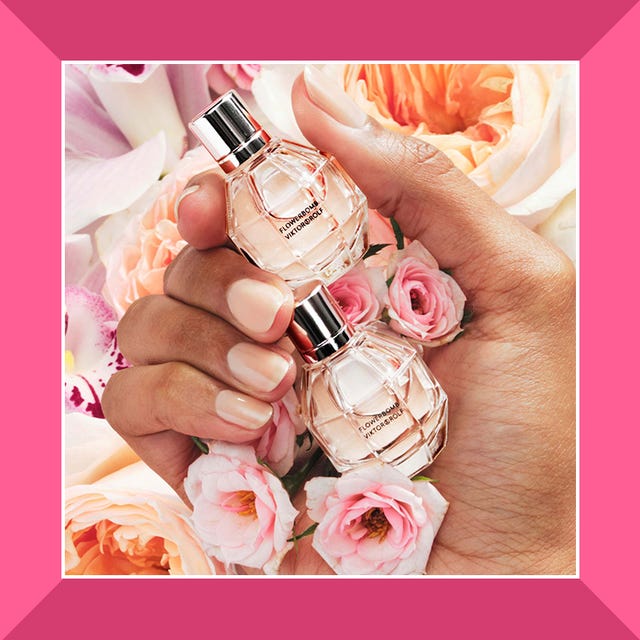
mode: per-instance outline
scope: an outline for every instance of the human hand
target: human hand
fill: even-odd
[[[575,560],[575,277],[572,263],[545,241],[513,219],[434,148],[415,139],[394,135],[367,119],[348,99],[312,70],[293,87],[293,105],[299,125],[312,144],[335,155],[366,194],[371,207],[396,218],[406,236],[420,240],[444,267],[448,267],[467,295],[474,317],[459,340],[429,353],[429,364],[450,398],[449,445],[428,471],[451,506],[435,543],[427,570],[435,574],[572,573]],[[185,379],[178,394],[149,373],[121,373],[109,384],[103,398],[106,416],[148,463],[184,496],[181,481],[197,453],[184,433],[237,440],[248,435],[210,415],[213,410],[211,383],[225,354],[213,338],[198,338],[199,327],[194,319],[186,358],[170,350],[158,355],[159,342],[175,340],[173,332],[155,337],[149,329],[159,322],[144,319],[153,303],[139,302],[124,318],[119,334],[126,357],[145,366],[179,368],[176,364],[150,364],[178,359],[189,361],[200,380],[202,367],[209,374],[208,391],[199,397],[209,420],[199,424],[191,408],[199,405]],[[201,188],[185,196],[179,207],[179,230],[193,247],[177,258],[167,275],[167,296],[161,296],[164,306],[181,299],[189,309],[199,307],[230,320],[217,307],[203,301],[215,298],[213,268],[216,246],[225,243],[223,179],[217,174],[206,174],[191,180]],[[281,573],[329,573],[305,537],[284,561]],[[284,330],[291,303],[289,298],[278,316],[278,328],[263,338],[274,343]],[[162,398],[161,420],[152,402],[145,407],[133,406],[144,393]],[[182,291],[197,281],[198,297]],[[300,517],[296,531],[303,531],[311,522]],[[278,391],[283,392],[294,374],[290,371]],[[294,504],[301,510],[305,497],[300,495]],[[233,385],[231,376],[221,382]]]

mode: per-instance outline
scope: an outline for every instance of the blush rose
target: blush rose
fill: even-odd
[[[288,496],[279,479],[265,467],[258,463],[252,446],[231,444],[219,441],[211,445],[208,454],[200,456],[189,468],[184,484],[187,495],[193,506],[193,523],[207,553],[227,565],[236,564],[262,570],[269,575],[277,573],[281,561],[294,544],[287,540],[292,536],[293,524],[298,512],[292,505]]]
[[[306,484],[308,515],[319,524],[313,535],[313,547],[337,574],[358,575],[403,575],[424,573],[433,542],[449,504],[429,481],[412,481],[392,467],[378,462],[345,473],[339,478],[315,477]]]
[[[388,268],[388,276],[393,278],[388,289],[388,311],[390,328],[401,334],[421,341],[428,346],[437,346],[451,341],[460,331],[466,297],[454,279],[449,275],[439,269],[434,257],[418,242],[414,240],[406,250],[397,252],[390,262]]]

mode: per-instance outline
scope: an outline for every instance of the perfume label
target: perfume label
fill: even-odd
[[[396,401],[395,403],[381,412],[375,415],[362,425],[360,425],[358,429],[360,433],[365,439],[369,439],[373,435],[381,430],[392,422],[397,419],[404,413],[404,409],[399,406],[399,402]]]
[[[323,213],[323,208],[319,206],[317,200],[314,200],[311,204],[307,206],[283,225],[279,227],[279,231],[288,240],[290,239],[312,222]]]

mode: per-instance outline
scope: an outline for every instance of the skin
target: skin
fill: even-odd
[[[334,154],[366,194],[371,208],[396,218],[406,236],[420,240],[465,290],[474,317],[458,340],[429,353],[429,365],[450,398],[449,444],[427,473],[451,504],[426,566],[429,574],[575,574],[575,269],[560,251],[512,218],[433,147],[415,139],[392,134],[369,119],[361,128],[344,125],[311,101],[301,77],[294,86],[292,100],[299,127],[313,145]],[[257,438],[262,429],[248,430],[221,420],[215,413],[215,393],[222,388],[236,388],[268,403],[282,396],[295,378],[295,363],[289,354],[276,345],[291,318],[292,300],[285,285],[278,277],[258,270],[225,246],[223,176],[209,172],[191,180],[201,188],[185,197],[179,205],[179,231],[190,244],[167,269],[164,295],[138,300],[121,321],[118,331],[119,346],[135,366],[112,376],[103,396],[104,415],[136,452],[186,500],[182,485],[188,466],[199,454],[188,435],[244,442]],[[286,296],[271,329],[256,336],[233,320],[223,294],[234,280],[248,277],[275,284]],[[248,338],[290,359],[290,368],[280,385],[270,393],[255,393],[234,379],[225,368],[225,350]],[[284,561],[281,573],[315,574],[332,572],[304,538]],[[311,522],[304,513],[304,494],[293,502],[301,512],[295,531],[302,532]]]

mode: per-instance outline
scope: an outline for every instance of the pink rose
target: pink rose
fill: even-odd
[[[272,420],[266,431],[255,444],[256,453],[259,458],[269,465],[271,469],[280,476],[284,476],[291,468],[294,462],[296,446],[296,436],[304,432],[306,428],[301,416],[299,403],[295,393],[292,388],[281,400],[273,404],[273,415]]]
[[[261,64],[212,64],[207,74],[207,80],[211,89],[220,94],[236,88],[250,91],[255,78],[259,73],[261,69]]]
[[[337,574],[360,575],[379,574],[392,575],[423,574],[434,539],[449,505],[431,483],[423,480],[413,482],[393,467],[379,463],[363,465],[336,478],[317,477],[310,480],[305,486],[309,516],[319,524],[313,536],[313,547]]]
[[[151,294],[163,293],[163,278],[165,269],[187,243],[180,235],[175,217],[175,203],[191,177],[214,166],[210,155],[200,146],[185,155],[174,169],[130,211],[120,218],[116,215],[110,217],[96,233],[101,258],[106,266],[106,282],[104,290],[120,318],[136,299]]]
[[[378,318],[381,307],[372,284],[373,279],[379,280],[378,285],[384,282],[384,277],[379,269],[367,268],[359,264],[336,281],[329,285],[328,289],[340,305],[348,320],[354,324],[363,324]]]
[[[398,252],[389,265],[389,273],[394,276],[388,290],[390,326],[393,330],[403,335],[420,340],[430,346],[437,346],[451,341],[461,330],[460,325],[463,315],[466,297],[454,279],[439,269],[437,263],[431,254],[419,242],[415,241],[410,244],[408,249]]]
[[[269,574],[276,574],[283,558],[294,544],[287,541],[292,535],[293,525],[298,512],[292,505],[288,496],[279,479],[257,461],[254,449],[246,445],[235,445],[220,441],[210,445],[209,454],[200,456],[189,468],[184,484],[186,493],[193,506],[193,523],[207,553],[226,564],[238,564],[263,570]]]

